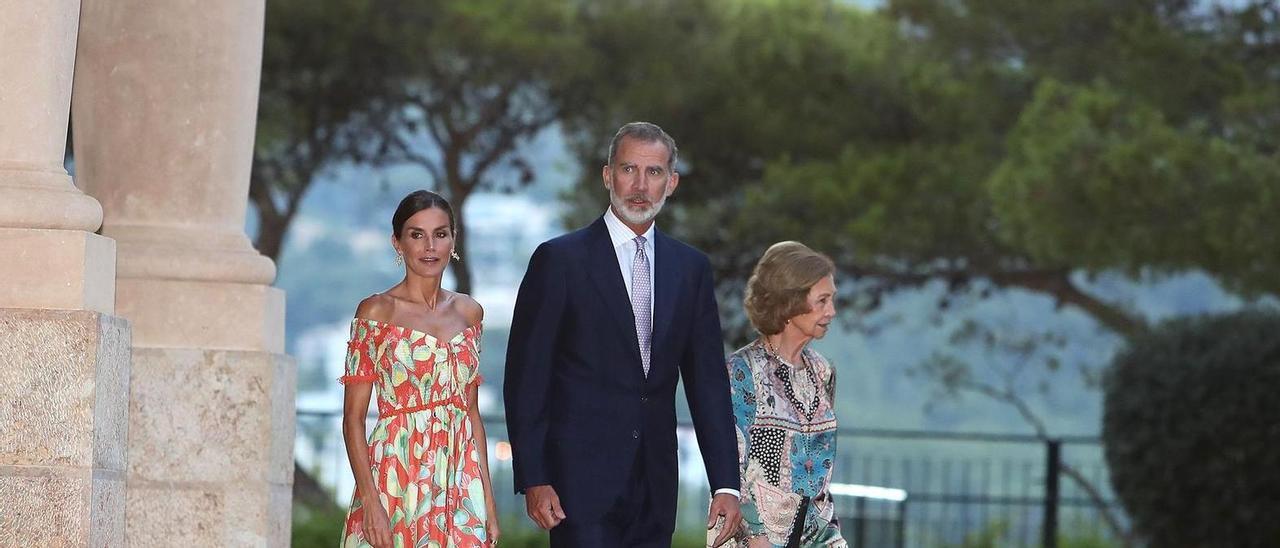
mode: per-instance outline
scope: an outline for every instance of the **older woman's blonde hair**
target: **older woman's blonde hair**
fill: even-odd
[[[744,301],[745,308],[751,324],[763,335],[771,335],[781,332],[789,318],[809,312],[811,308],[807,298],[812,287],[823,278],[834,274],[835,268],[830,258],[798,242],[784,241],[775,244],[768,248],[755,267],[747,285]]]

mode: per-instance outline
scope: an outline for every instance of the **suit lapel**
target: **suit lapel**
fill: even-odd
[[[602,298],[606,309],[629,342],[629,348],[633,349],[637,370],[641,362],[633,312],[622,276],[616,253],[603,219],[599,219],[591,225],[588,246],[588,272]]]
[[[654,255],[655,304],[653,312],[653,331],[651,355],[653,365],[658,363],[656,357],[662,348],[666,348],[665,342],[675,310],[675,301],[677,293],[678,272],[671,240],[663,233],[655,230]]]

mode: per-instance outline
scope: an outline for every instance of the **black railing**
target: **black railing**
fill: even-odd
[[[1060,536],[1084,536],[1103,542],[1115,542],[1111,533],[1100,525],[1099,511],[1118,512],[1102,462],[1100,440],[1091,436],[1070,436],[1048,439],[1020,434],[845,428],[838,429],[839,455],[833,483],[901,489],[906,493],[904,500],[886,500],[862,496],[836,495],[836,510],[846,537],[854,548],[877,546],[956,546],[978,536],[997,537],[1000,545],[1057,547]],[[299,409],[299,457],[308,456],[303,465],[319,469],[322,484],[348,472],[338,424],[341,411]],[[523,527],[523,502],[500,486],[509,484],[509,465],[490,449],[500,513],[518,518],[504,522],[504,530]],[[690,531],[705,522],[706,488],[688,488],[681,498],[680,525]],[[1072,481],[1061,482],[1061,464],[1068,461],[1105,496],[1101,507]],[[502,417],[486,417],[490,446],[505,439],[505,423]]]

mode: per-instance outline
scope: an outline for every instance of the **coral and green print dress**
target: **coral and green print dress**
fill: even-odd
[[[440,341],[426,333],[391,324],[358,318],[353,321],[342,383],[373,382],[380,416],[368,439],[372,477],[389,520],[395,548],[459,548],[481,546],[487,542],[485,497],[476,443],[468,414],[467,387],[483,380],[478,373],[480,326],[469,327],[448,341]],[[342,535],[342,547],[370,547],[363,535],[363,508],[358,492],[352,500]]]

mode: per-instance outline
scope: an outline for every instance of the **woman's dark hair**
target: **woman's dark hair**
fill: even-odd
[[[456,233],[456,220],[451,206],[445,198],[436,193],[426,190],[417,190],[406,195],[400,202],[392,218],[393,235],[398,239],[408,218],[421,211],[433,208],[438,208],[442,210],[448,215],[451,233]]]

